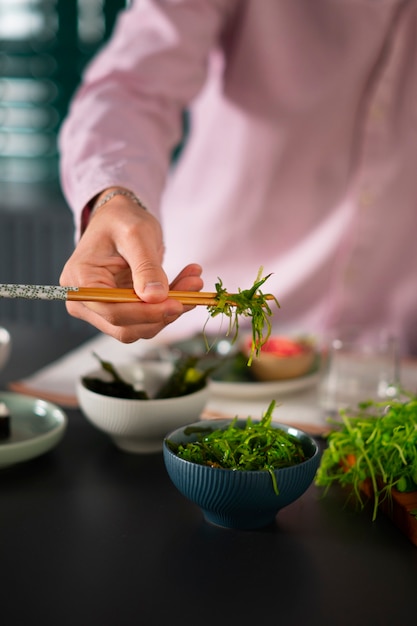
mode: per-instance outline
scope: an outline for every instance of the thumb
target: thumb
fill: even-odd
[[[169,289],[169,281],[162,267],[163,252],[164,250],[162,242],[151,237],[146,240],[136,241],[134,246],[130,249],[130,254],[125,257],[131,269],[132,274],[133,288],[140,299],[150,303],[154,303],[161,302],[167,298]]]
[[[136,210],[130,218],[129,228],[123,227],[122,232],[117,232],[116,238],[118,251],[129,265],[134,289],[139,298],[150,303],[163,302],[168,296],[169,284],[168,279],[162,267],[164,252],[163,238],[161,226],[157,219],[149,213],[145,212],[137,213]]]
[[[167,298],[169,289],[167,277],[161,266],[148,261],[133,273],[133,286],[136,293],[141,300],[151,303],[161,302]]]

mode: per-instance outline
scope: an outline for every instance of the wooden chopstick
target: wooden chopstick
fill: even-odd
[[[108,288],[85,288],[81,287],[76,290],[67,290],[67,300],[76,301],[86,301],[124,303],[137,302],[141,301],[133,289],[124,289],[120,288],[116,289]],[[215,293],[182,291],[170,291],[167,297],[179,300],[181,303],[189,305],[201,305],[208,306],[216,304]]]
[[[141,301],[133,289],[90,288],[85,288],[81,287],[76,290],[67,290],[67,300],[80,301],[113,302],[124,303]],[[186,305],[201,306],[212,306],[218,303],[216,292],[171,291],[169,291],[168,297],[177,300]],[[230,294],[230,304],[234,304],[233,294]],[[269,300],[274,298],[271,294],[264,297]]]

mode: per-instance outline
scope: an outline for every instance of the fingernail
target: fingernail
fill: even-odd
[[[159,292],[164,290],[164,288],[161,282],[149,282],[145,284],[144,288],[144,292],[153,292],[151,293]]]

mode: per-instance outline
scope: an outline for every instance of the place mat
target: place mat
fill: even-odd
[[[78,404],[75,389],[77,380],[91,370],[97,368],[97,360],[94,354],[116,365],[148,357],[157,350],[161,350],[167,344],[159,339],[141,340],[132,344],[123,344],[106,335],[99,334],[50,364],[24,379],[11,382],[8,387],[15,392],[40,398],[54,403],[64,408],[77,408]],[[289,424],[315,434],[322,434],[327,427],[317,406],[315,390],[311,388],[303,392],[285,397],[282,402],[278,401],[273,413],[273,421]],[[250,416],[254,419],[260,419],[268,407],[271,398],[257,398],[251,399],[235,397],[224,397],[211,393],[205,412],[201,417],[207,419],[240,417],[245,418]]]
[[[104,334],[99,334],[52,363],[44,367],[25,379],[14,381],[8,385],[11,390],[21,394],[33,396],[55,403],[64,408],[78,408],[75,388],[77,380],[89,371],[97,367],[97,360],[94,354],[117,365],[123,363],[149,357],[152,352],[163,349],[167,344],[158,337],[148,340],[140,340],[131,344],[124,344]],[[318,404],[317,385],[304,390],[278,398],[272,420],[300,428],[313,434],[321,435],[330,429]],[[244,417],[261,418],[268,407],[271,398],[263,398],[223,397],[212,391],[203,417]],[[412,392],[417,392],[417,360],[406,360],[401,365],[402,386]]]

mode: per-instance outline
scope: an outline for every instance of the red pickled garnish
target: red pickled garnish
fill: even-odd
[[[306,351],[306,347],[303,343],[284,337],[276,336],[278,337],[270,337],[262,347],[261,352],[275,354],[279,356],[293,356],[298,355]]]

